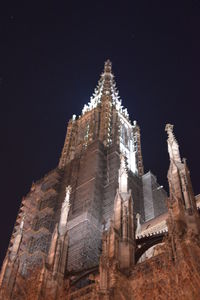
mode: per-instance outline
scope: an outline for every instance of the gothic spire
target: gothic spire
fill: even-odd
[[[170,160],[178,162],[182,162],[181,161],[179,150],[179,147],[178,142],[177,142],[173,133],[173,125],[169,124],[166,124],[165,131],[167,132],[168,136],[168,141],[167,139],[168,146],[168,150],[170,158]]]
[[[170,166],[168,172],[168,177],[170,192],[170,197],[172,201],[177,200],[182,207],[184,204],[184,209],[194,211],[196,210],[196,205],[189,172],[185,159],[181,162],[178,143],[175,138],[173,131],[173,125],[167,124],[165,128],[168,134],[168,149],[170,160]]]
[[[109,59],[105,61],[104,66],[104,73],[108,73],[112,74],[112,64],[110,60]]]
[[[112,106],[113,104],[119,112],[120,111],[124,116],[128,118],[128,114],[127,109],[123,109],[122,102],[119,96],[119,93],[116,87],[116,85],[112,71],[112,64],[110,60],[109,59],[105,61],[103,73],[101,75],[96,88],[95,89],[93,94],[90,99],[90,101],[86,106],[85,104],[81,114],[85,114],[88,110],[89,111],[98,106],[102,101],[103,96],[108,96]]]

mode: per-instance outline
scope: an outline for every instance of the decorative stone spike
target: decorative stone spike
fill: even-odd
[[[165,128],[166,133],[167,131],[168,137],[168,141],[167,139],[168,145],[168,150],[171,161],[172,160],[179,162],[181,162],[180,156],[178,143],[177,142],[174,136],[173,131],[173,125],[169,124],[167,124]]]

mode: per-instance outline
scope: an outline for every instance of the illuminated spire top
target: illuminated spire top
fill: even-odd
[[[96,107],[101,103],[102,97],[103,96],[110,96],[110,100],[113,106],[114,105],[115,106],[117,110],[121,113],[127,118],[129,118],[128,114],[127,109],[123,109],[123,107],[121,104],[122,102],[119,96],[119,93],[116,87],[116,85],[112,71],[112,64],[110,60],[106,60],[105,64],[104,65],[104,70],[96,87],[88,105],[84,105],[84,107],[81,114],[85,114],[86,112],[91,110]]]
[[[104,67],[104,73],[112,73],[112,64],[110,60],[109,59],[105,62]]]

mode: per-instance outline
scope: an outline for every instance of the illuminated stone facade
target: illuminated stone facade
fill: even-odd
[[[155,176],[150,172],[144,174],[139,127],[136,121],[131,123],[127,110],[123,108],[112,73],[110,61],[106,61],[102,75],[88,105],[84,106],[82,113],[78,118],[74,115],[68,124],[66,137],[58,166],[33,185],[29,193],[23,198],[9,246],[2,268],[0,280],[1,290],[1,299],[53,299],[177,299],[197,299],[200,292],[200,259],[199,216],[194,195],[186,162],[181,161],[177,143],[174,137],[172,125],[167,125],[168,141],[168,149],[170,157],[170,165],[168,176],[170,191],[169,199],[163,188],[158,184]]]

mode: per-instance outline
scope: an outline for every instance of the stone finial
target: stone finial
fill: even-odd
[[[170,124],[166,124],[165,129],[165,130],[168,134],[169,136],[172,132],[173,135],[173,129],[174,125]]]
[[[104,73],[111,73],[112,69],[112,64],[110,60],[109,59],[107,60],[106,61],[104,65]]]
[[[179,147],[178,142],[177,142],[173,133],[173,127],[175,127],[171,124],[166,124],[165,129],[168,135],[168,139],[167,141],[168,145],[168,149],[169,155],[171,160],[179,162],[181,162],[179,150]]]
[[[170,143],[176,142],[177,146],[178,144],[178,143],[174,135],[173,131],[174,125],[170,124],[166,124],[165,129],[166,133],[167,131],[168,137],[168,141],[172,142]]]

